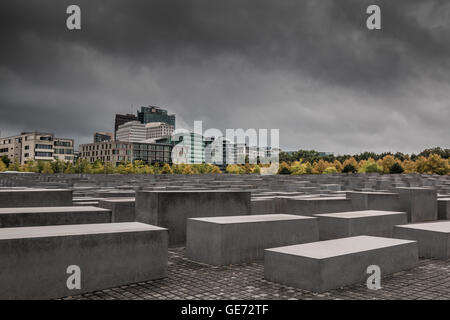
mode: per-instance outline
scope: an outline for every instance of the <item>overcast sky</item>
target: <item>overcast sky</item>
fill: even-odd
[[[140,105],[158,105],[177,115],[177,126],[193,127],[193,120],[203,120],[205,128],[280,128],[280,146],[286,150],[313,149],[341,154],[368,151],[418,152],[427,147],[450,147],[450,0],[370,0],[219,0],[65,1],[61,0],[45,1],[0,0],[0,128],[2,136],[32,130],[53,132],[59,136],[75,138],[77,144],[90,142],[95,131],[112,131],[115,113],[135,113]],[[66,27],[66,7],[77,3],[82,9],[82,31],[69,31]],[[369,31],[366,27],[366,9],[369,4],[379,4],[382,11],[382,30]]]

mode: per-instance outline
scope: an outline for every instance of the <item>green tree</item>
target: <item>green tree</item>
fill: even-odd
[[[404,170],[402,166],[397,162],[395,163],[390,167],[389,172],[389,173],[394,174],[400,174],[404,172]]]
[[[7,170],[7,166],[5,164],[2,160],[1,158],[0,160],[0,172],[6,171]]]

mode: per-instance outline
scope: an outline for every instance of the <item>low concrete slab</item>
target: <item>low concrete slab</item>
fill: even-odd
[[[450,220],[450,197],[448,198],[444,198],[438,199],[438,219],[443,220]]]
[[[36,207],[14,208],[0,208],[0,228],[24,227],[31,226],[65,225],[80,224],[105,223],[110,223],[112,220],[112,215],[111,210],[103,209],[97,207],[89,206],[80,207],[78,206],[72,206],[70,207]]]
[[[26,190],[10,189],[11,190],[6,189],[0,190],[0,208],[30,207],[39,207],[62,206],[72,206],[72,190],[66,189],[29,189],[24,189]]]
[[[264,268],[265,276],[267,280],[315,292],[322,292],[361,282],[368,278],[367,269],[370,265],[376,265],[380,267],[382,275],[393,273],[414,267],[418,262],[418,249],[416,241],[402,240],[368,236],[357,236],[348,238],[331,240],[269,249],[265,249]]]
[[[320,240],[325,240],[350,237],[355,236],[364,235],[384,237],[392,237],[394,226],[407,223],[407,214],[403,212],[381,211],[375,210],[365,210],[361,211],[355,211],[314,215],[319,218],[319,236]]]
[[[250,192],[242,191],[214,190],[205,190],[203,191],[138,191],[136,197],[136,220],[140,222],[156,225],[169,229],[169,244],[171,247],[184,246],[186,242],[186,220],[189,218],[221,216],[244,215],[250,214]]]
[[[421,222],[432,221],[437,220],[437,194],[436,190],[431,189],[427,188],[413,187],[402,187],[397,189],[400,195],[400,199],[401,211],[407,212],[408,216],[408,221],[413,223],[416,222]]]
[[[317,218],[283,214],[266,214],[264,215],[238,216],[188,219],[187,224],[187,233],[186,254],[189,259],[214,265],[226,265],[259,260],[263,260],[264,249],[279,246],[318,241],[318,231]]]
[[[166,275],[167,265],[167,230],[162,228],[139,223],[110,223],[108,224],[99,224],[14,228],[6,228],[0,229],[0,284],[0,299],[48,299],[61,297],[104,289],[125,284],[161,278]],[[79,266],[81,273],[81,289],[69,290],[67,286],[68,275],[67,268],[73,265]]]
[[[295,214],[309,216],[316,214],[324,213],[341,212],[351,211],[352,207],[351,200],[344,197],[306,197],[302,198],[294,198],[286,199],[285,210],[284,212],[291,214]]]
[[[365,210],[371,210],[394,211],[400,211],[400,199],[398,193],[376,192],[359,192],[354,191],[350,192],[347,192],[346,197],[352,201],[352,206],[354,211]]]
[[[135,197],[131,198],[116,198],[106,199],[100,200],[98,204],[100,208],[108,209],[112,211],[112,222],[131,222],[136,221],[135,206]]]
[[[394,237],[402,239],[414,240],[418,241],[419,251],[419,256],[425,258],[448,259],[450,258],[450,221],[439,221],[437,222],[421,223],[415,224],[401,225],[394,227]]]

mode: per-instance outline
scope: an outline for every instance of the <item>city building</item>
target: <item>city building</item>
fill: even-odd
[[[175,115],[169,115],[167,110],[159,108],[160,107],[153,106],[143,107],[142,105],[140,113],[138,110],[137,115],[139,121],[144,124],[154,122],[162,122],[171,125],[175,127]]]
[[[160,163],[171,163],[171,156],[172,146],[168,144],[162,144],[137,142],[111,141],[109,142],[103,142],[87,144],[83,144],[79,146],[79,159],[85,159],[92,163],[98,160],[102,161],[104,163],[109,163],[116,166],[122,162],[133,162],[137,160],[141,160],[145,163],[152,164],[157,162]]]
[[[130,121],[119,126],[117,131],[116,132],[116,141],[131,142],[138,142],[142,141],[146,139],[146,130],[145,125],[138,121]]]
[[[131,142],[143,142],[146,140],[158,140],[158,139],[170,137],[174,130],[174,126],[161,122],[155,122],[144,124],[137,121],[132,121],[124,124],[120,125],[116,133],[116,139],[120,141]]]
[[[135,115],[131,114],[116,114],[115,117],[114,131],[116,135],[116,133],[119,127],[119,126],[131,121],[138,121],[138,119]],[[116,136],[115,135],[115,140],[117,140]]]
[[[0,138],[0,157],[6,155],[12,161],[16,161],[22,165],[28,161],[36,161],[40,160],[47,161],[59,160],[72,162],[74,159],[74,143],[73,139],[57,138],[52,133],[32,132],[24,132],[19,135],[4,138]]]
[[[145,124],[146,132],[146,139],[156,139],[172,135],[175,129],[175,126],[164,122],[153,122]]]
[[[95,143],[97,142],[110,141],[114,140],[114,136],[112,133],[108,132],[97,132],[93,134],[95,135],[94,136],[93,141]]]

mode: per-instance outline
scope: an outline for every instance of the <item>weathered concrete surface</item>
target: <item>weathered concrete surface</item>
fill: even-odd
[[[304,198],[291,198],[286,199],[285,209],[283,213],[304,215],[306,216],[310,216],[314,214],[324,213],[339,212],[344,212],[352,210],[351,200],[343,197],[306,197]]]
[[[187,224],[187,231],[186,254],[189,259],[214,265],[226,265],[259,260],[263,260],[264,249],[280,246],[318,241],[318,231],[317,218],[282,214],[253,215],[188,219]]]
[[[135,206],[135,198],[113,198],[109,199],[105,199],[99,200],[98,206],[101,208],[108,209],[112,211],[112,222],[131,222],[136,221]]]
[[[371,265],[378,265],[383,275],[393,273],[414,267],[418,262],[418,251],[417,242],[413,241],[366,236],[352,237],[269,249],[265,249],[264,272],[267,280],[315,292],[323,292],[343,286],[354,284],[364,281],[368,278],[367,267]]]
[[[394,230],[394,237],[402,239],[414,240],[418,241],[419,251],[419,256],[426,258],[446,259],[450,258],[450,221],[437,221],[439,222],[434,222],[413,224],[396,226]]]
[[[413,223],[416,222],[421,222],[432,221],[437,220],[437,194],[436,190],[425,188],[408,188],[403,187],[397,188],[400,197],[400,201],[401,211],[407,212],[408,216],[408,221]]]
[[[167,230],[158,227],[137,223],[100,224],[14,228],[0,228],[0,299],[48,299],[78,294],[136,282],[161,278],[166,275],[167,265]],[[78,265],[81,270],[81,289],[68,290],[66,282],[70,274],[65,273],[70,265]]]
[[[82,207],[74,206],[68,207],[36,207],[14,208],[0,208],[0,228],[24,227],[31,226],[65,225],[80,224],[107,223],[112,222],[112,214],[110,210],[102,209],[97,207],[87,206]]]
[[[190,218],[241,215],[246,215],[250,214],[250,192],[240,191],[211,191],[138,191],[136,197],[136,219],[141,222],[168,228],[169,232],[169,246],[183,246],[186,242],[186,220]]]
[[[35,189],[13,190],[4,189],[0,191],[0,208],[30,207],[40,207],[63,206],[72,206],[72,190],[66,189]]]
[[[440,198],[442,199],[438,199],[438,219],[443,220],[450,220],[450,198]]]
[[[326,240],[364,235],[384,237],[392,237],[394,226],[407,223],[407,214],[404,212],[399,212],[372,210],[366,210],[362,211],[358,211],[322,214],[314,215],[319,218],[319,236],[320,240]]]
[[[393,211],[400,211],[400,199],[398,193],[376,192],[360,192],[352,191],[347,193],[347,198],[352,200],[352,207],[354,211],[365,210],[370,210]]]

